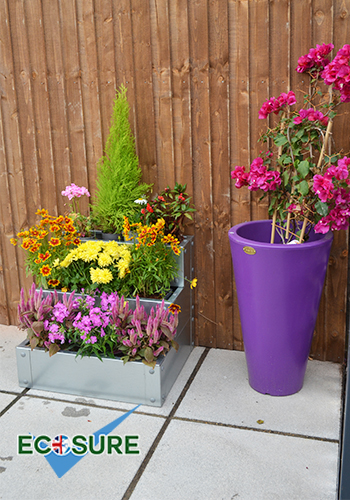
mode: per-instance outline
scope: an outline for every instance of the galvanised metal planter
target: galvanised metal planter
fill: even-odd
[[[124,364],[121,359],[105,358],[102,363],[97,357],[76,357],[75,353],[60,351],[50,358],[48,352],[40,348],[35,348],[32,352],[27,340],[23,341],[16,349],[18,376],[20,387],[25,387],[68,394],[156,406],[161,407],[193,348],[193,318],[192,293],[189,284],[185,285],[185,278],[192,280],[192,255],[193,237],[188,237],[182,242],[183,250],[180,255],[179,272],[176,282],[177,287],[165,302],[166,308],[172,303],[178,304],[181,308],[176,337],[179,347],[177,353],[173,348],[164,356],[160,356],[154,369],[139,361],[131,361]],[[141,303],[147,312],[162,301],[152,299],[140,299]],[[130,308],[135,308],[135,299],[129,299]]]
[[[271,220],[245,222],[230,229],[229,234],[242,331],[250,384],[252,388],[261,393],[278,396],[289,395],[297,392],[302,388],[328,262],[333,237],[333,233],[317,234],[311,231],[309,240],[304,244],[287,245],[278,242],[270,245]]]

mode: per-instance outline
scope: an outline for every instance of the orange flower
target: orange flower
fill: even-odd
[[[60,283],[60,281],[56,279],[52,279],[48,281],[48,284],[53,287],[55,287],[59,285]]]
[[[31,245],[32,244],[30,239],[26,238],[23,242],[21,246],[23,249],[28,250]]]
[[[38,258],[33,261],[37,264],[43,263],[41,262],[43,261],[39,258]]]
[[[29,247],[29,251],[32,253],[33,253],[37,252],[40,248],[41,245],[37,243],[37,244],[32,245],[30,249]]]
[[[54,223],[50,225],[50,229],[52,232],[56,232],[60,231],[60,229],[59,225],[58,225],[55,223]]]
[[[32,228],[30,228],[30,232],[31,236],[36,237],[38,237],[39,233],[39,231],[34,227]]]
[[[40,273],[44,276],[49,276],[51,273],[51,269],[49,265],[45,265],[40,269]]]
[[[40,216],[44,217],[48,216],[48,211],[45,209],[39,209],[36,211],[36,215],[42,215]]]
[[[170,305],[168,309],[172,314],[175,314],[176,312],[180,313],[181,311],[181,307],[178,305],[173,303],[171,304]]]
[[[51,238],[49,242],[49,246],[50,245],[54,247],[55,246],[59,246],[61,243],[60,239],[56,238]]]
[[[38,257],[43,261],[41,262],[45,262],[51,255],[47,250],[45,254],[40,253]]]
[[[70,225],[66,225],[65,229],[70,233],[75,233],[76,231],[76,230],[73,225],[69,224]]]
[[[13,238],[11,238],[10,241],[11,244],[15,246],[16,246],[17,242],[17,239]]]
[[[60,215],[62,216],[57,217],[56,220],[56,224],[60,224],[59,225],[63,223],[65,220],[64,216]]]
[[[73,242],[75,245],[79,245],[81,242],[82,241],[78,238],[75,238],[73,241]]]

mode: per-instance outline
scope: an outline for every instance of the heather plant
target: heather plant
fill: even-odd
[[[345,45],[338,52],[332,61],[327,57],[334,48],[332,44],[324,44],[312,49],[298,60],[297,72],[306,73],[310,76],[310,92],[304,95],[304,105],[300,110],[291,109],[297,102],[294,92],[283,93],[277,98],[273,97],[264,103],[259,113],[259,119],[266,119],[273,113],[279,117],[278,123],[261,136],[260,140],[270,148],[252,161],[248,172],[243,166],[236,166],[231,174],[237,188],[247,186],[250,191],[263,191],[260,199],[269,196],[269,214],[272,218],[271,244],[274,242],[276,229],[279,233],[283,242],[287,243],[293,240],[301,243],[306,240],[312,226],[317,234],[348,228],[350,212],[350,185],[349,172],[350,158],[339,153],[332,153],[330,140],[333,121],[337,113],[337,107],[342,103],[350,101],[350,45]]]
[[[108,233],[117,233],[122,232],[124,216],[132,218],[138,210],[134,202],[148,192],[151,186],[141,182],[142,174],[135,148],[135,142],[129,123],[129,107],[126,95],[127,89],[122,85],[115,97],[111,126],[105,149],[105,154],[98,163],[97,176],[97,190],[92,205],[92,219],[94,227]]]

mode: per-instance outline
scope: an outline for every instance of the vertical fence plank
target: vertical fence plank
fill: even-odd
[[[135,102],[134,64],[133,41],[133,34],[131,18],[131,9],[130,0],[113,0],[114,29],[115,47],[116,73],[117,87],[119,88],[121,84],[128,88],[127,97],[130,108],[130,114],[129,118],[132,131],[135,137],[137,144],[137,139],[136,135],[137,131],[136,123]]]
[[[211,129],[211,147],[213,195],[213,224],[215,275],[216,316],[216,347],[233,349],[232,317],[232,269],[230,249],[228,237],[228,231],[230,227],[230,173],[229,140],[230,133],[228,108],[229,98],[229,52],[228,29],[228,8],[226,0],[217,0],[209,3],[209,50],[210,72],[210,107]]]
[[[172,74],[173,94],[173,103],[172,101],[173,117],[174,154],[175,174],[175,180],[181,184],[186,184],[188,193],[193,194],[192,157],[191,130],[190,71],[189,46],[188,17],[188,4],[187,0],[175,0],[170,2],[170,27]]]
[[[153,84],[154,94],[157,159],[158,181],[159,190],[163,190],[168,184],[171,188],[175,183],[174,161],[173,138],[172,95],[171,71],[169,19],[168,0],[150,0],[151,27],[153,72]]]
[[[327,283],[325,332],[324,337],[325,341],[325,345],[323,349],[323,358],[330,361],[342,362],[344,357],[345,340],[344,329],[346,318],[346,290],[348,278],[348,235],[349,231],[340,231],[335,233],[334,242],[332,246],[329,270]],[[333,56],[345,43],[349,43],[350,29],[349,21],[350,17],[350,0],[344,0],[335,3],[334,10],[334,36],[333,41],[335,48],[333,52]],[[343,150],[343,153],[349,155],[350,148],[349,133],[350,103],[345,103],[340,107],[338,115],[335,120],[333,130],[333,138],[335,142],[334,149],[336,151]]]
[[[38,165],[39,185],[41,206],[46,208],[50,214],[57,214],[57,204],[51,133],[51,127],[48,90],[47,77],[47,67],[44,38],[41,3],[41,0],[33,0],[25,3],[25,12],[28,37],[31,86],[32,90],[34,133],[36,153],[36,160]]]
[[[249,123],[250,117],[249,90],[249,0],[242,0],[238,2],[232,0],[229,4],[229,29],[230,45],[229,49],[230,71],[230,130],[231,170],[237,165],[249,167],[250,155]],[[231,226],[251,219],[250,192],[246,189],[238,189],[234,187],[234,182],[231,181]],[[233,349],[243,350],[243,345],[237,298],[235,281],[233,279]]]
[[[60,214],[64,213],[64,207],[65,199],[61,196],[61,192],[72,180],[70,162],[70,149],[68,133],[68,125],[66,101],[65,86],[65,79],[61,38],[59,4],[59,0],[54,0],[49,3],[45,1],[42,3],[47,69],[48,90],[49,94],[52,144],[53,157],[55,172],[58,213]]]
[[[97,35],[98,65],[99,83],[102,126],[102,133],[103,147],[105,147],[106,141],[109,134],[114,98],[115,100],[116,88],[114,45],[113,12],[111,0],[95,0],[96,31]]]
[[[76,7],[75,0],[60,0],[60,12],[63,65],[65,77],[65,94],[68,125],[68,133],[72,181],[79,186],[88,186],[88,181],[85,142],[85,134],[83,113],[81,83],[81,74],[77,28]],[[88,201],[84,197],[81,201],[80,208],[82,213],[86,213]]]
[[[329,43],[333,42],[333,0],[314,0],[313,4],[312,19],[312,39],[311,46],[316,48],[316,44]],[[317,359],[321,359],[321,352],[324,353],[327,334],[326,332],[327,328],[326,324],[328,289],[329,275],[330,269],[333,264],[333,259],[331,259],[331,263],[328,268],[321,300],[316,324],[314,334],[311,351],[311,356]]]
[[[151,43],[149,0],[131,0],[132,12],[133,40],[133,45],[135,76],[136,111],[137,121],[137,149],[144,182],[154,184],[154,192],[158,191],[158,175],[156,161],[156,143],[154,117],[154,110],[152,80],[152,66]]]
[[[269,52],[269,0],[252,0],[249,4],[250,26],[250,52],[249,56],[250,66],[250,136],[251,158],[253,159],[259,156],[260,151],[267,149],[266,145],[258,141],[260,136],[266,125],[266,121],[258,119],[258,112],[262,105],[269,97],[269,69],[270,65]],[[268,199],[266,198],[261,202],[258,201],[262,194],[258,192],[252,192],[252,214],[253,220],[266,219],[268,216]]]
[[[97,46],[95,32],[95,28],[94,7],[93,0],[77,0],[77,18],[80,54],[81,76],[81,82],[83,109],[85,137],[86,139],[86,156],[89,188],[91,196],[94,196],[96,183],[96,166],[98,161],[102,155],[102,137],[100,107],[97,54]]]
[[[29,50],[27,40],[27,28],[25,19],[24,0],[17,0],[9,2],[9,9],[12,37],[12,41],[14,64],[14,72],[19,112],[20,139],[22,147],[24,180],[26,189],[27,224],[32,225],[35,221],[35,212],[41,205],[39,184],[40,180],[37,159],[37,151],[32,94],[29,55]]]
[[[4,96],[1,101],[5,103],[2,108],[7,164],[7,172],[10,191],[13,220],[14,237],[21,228],[26,228],[36,220],[35,212],[39,202],[39,178],[37,168],[36,155],[33,140],[33,114],[31,98],[28,52],[23,2],[17,1],[2,6],[5,17],[1,19],[5,23],[1,32],[4,39],[3,55],[4,69]],[[10,305],[12,319],[14,315],[16,293],[21,287],[28,288],[33,280],[25,274],[25,253],[19,249],[11,252],[7,241],[5,247],[8,251],[8,258],[12,255],[10,269],[16,261],[13,257],[16,253],[18,268],[17,288],[15,283],[10,285],[8,301]],[[11,268],[10,275],[14,276],[14,270]],[[6,238],[11,238],[8,232]]]
[[[192,62],[191,92],[192,102],[193,181],[195,186],[194,201],[197,211],[195,215],[196,224],[195,255],[195,266],[198,279],[198,315],[197,330],[200,334],[200,343],[205,346],[216,347],[215,318],[215,292],[214,269],[212,182],[211,147],[209,101],[209,59],[208,6],[205,2],[191,2],[189,12],[189,21],[191,34],[190,41],[190,55]]]

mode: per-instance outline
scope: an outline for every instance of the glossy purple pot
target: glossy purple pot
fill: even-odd
[[[319,307],[333,237],[333,233],[315,234],[312,229],[308,243],[289,245],[281,244],[276,234],[275,243],[270,245],[271,220],[245,222],[230,228],[229,234],[243,337],[250,384],[252,388],[261,393],[279,396],[294,394],[299,391],[302,387]]]

